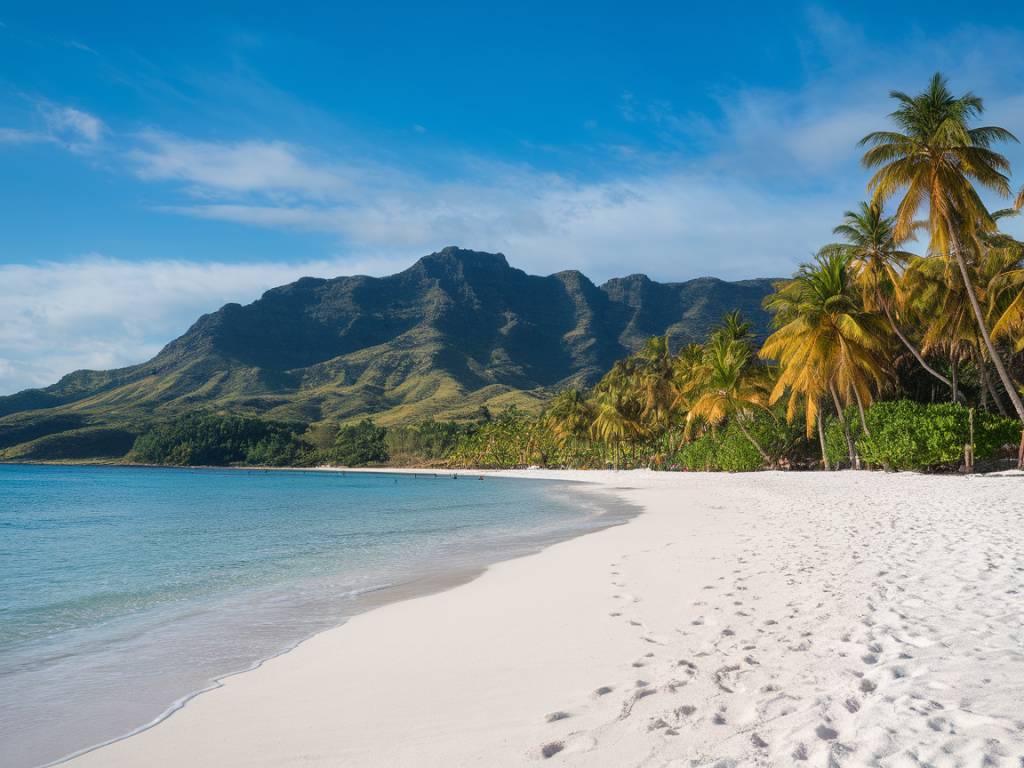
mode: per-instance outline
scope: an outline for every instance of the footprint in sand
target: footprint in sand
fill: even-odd
[[[834,729],[824,724],[819,724],[815,730],[815,734],[822,740],[831,741],[838,738],[838,732]]]
[[[564,749],[564,744],[561,742],[551,742],[541,747],[541,754],[544,759],[547,759],[555,755]]]

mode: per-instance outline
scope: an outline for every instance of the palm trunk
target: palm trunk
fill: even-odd
[[[859,418],[863,432],[866,436],[870,436],[870,431],[866,422],[864,406],[860,395],[855,386],[853,389],[858,408]]]
[[[737,424],[741,431],[749,442],[753,445],[767,466],[772,467],[773,463],[770,457],[760,444],[751,434],[744,425],[742,416],[737,415],[736,420]]]
[[[955,351],[951,351],[950,359],[951,369],[951,386],[952,402],[957,403],[958,387],[958,365],[959,361]]]
[[[1011,379],[999,353],[992,342],[991,335],[987,327],[982,309],[976,295],[966,262],[963,255],[955,228],[950,223],[948,227],[952,247],[979,330],[981,334],[990,358],[1010,399],[1019,419],[1024,423],[1024,404]]]
[[[1005,417],[1008,417],[1008,413],[991,380],[987,367],[987,362],[983,356],[979,355],[979,368],[984,390],[988,393],[989,397],[993,400],[1000,414]]]
[[[830,383],[830,390],[837,412],[837,416],[843,429],[848,448],[848,454],[852,468],[859,469],[859,460],[851,434],[849,430],[849,426],[844,414],[842,405],[839,398],[834,385]]]
[[[891,310],[886,301],[880,300],[879,302],[883,309],[891,328],[903,344],[911,353],[919,363],[923,369],[948,387],[952,385],[951,381],[928,364],[921,353],[909,340],[900,329],[893,316]]]
[[[827,451],[824,427],[823,411],[819,400],[817,418],[817,428],[823,463],[825,471],[830,471],[831,467]]]

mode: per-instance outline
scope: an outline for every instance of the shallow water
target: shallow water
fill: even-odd
[[[0,742],[0,765],[35,766],[143,727],[219,677],[245,669],[373,605],[438,588],[471,575],[490,562],[531,552],[550,542],[622,521],[630,511],[607,495],[562,483],[425,473],[416,477],[342,473],[0,465]]]

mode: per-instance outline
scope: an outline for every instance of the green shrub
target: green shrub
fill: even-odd
[[[389,458],[386,441],[387,428],[376,426],[370,419],[365,419],[356,424],[343,427],[339,430],[331,455],[332,460],[342,465],[351,467],[386,462]]]
[[[697,471],[707,470],[736,472],[762,469],[765,463],[761,455],[734,421],[721,430],[707,433],[696,440],[681,447],[676,456],[676,462],[685,469]],[[744,423],[747,430],[775,462],[784,457],[789,457],[804,440],[798,425],[789,425],[783,418],[764,412]]]
[[[876,402],[866,409],[865,418],[870,434],[864,434],[855,415],[850,418],[850,424],[862,461],[900,470],[913,470],[934,468],[962,461],[964,446],[970,439],[970,412],[964,405],[950,403],[922,404],[907,400]],[[988,458],[996,454],[1003,445],[1019,441],[1020,427],[1017,422],[985,412],[977,412],[975,416],[974,433],[975,455],[978,459]],[[833,452],[833,444],[841,444],[843,457],[847,450],[837,420],[829,424],[829,453]]]

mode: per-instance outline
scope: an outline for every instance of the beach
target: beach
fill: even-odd
[[[533,764],[603,766],[866,765],[1020,765],[1024,754],[1024,475],[966,477],[868,472],[723,474],[525,471],[521,476],[582,480],[613,491],[643,511],[626,523],[552,545],[538,553],[492,565],[478,578],[448,590],[382,606],[319,634],[250,672],[230,677],[154,727],[76,758],[72,766],[509,766]]]

